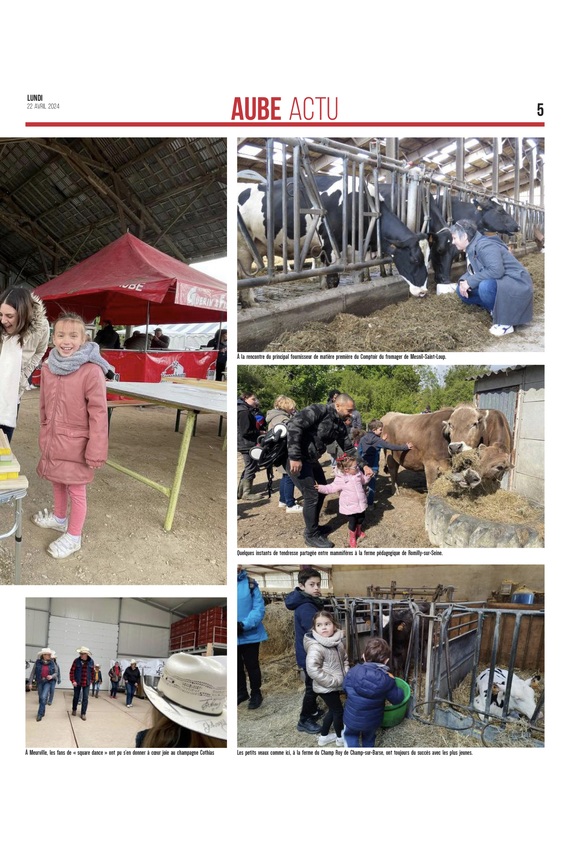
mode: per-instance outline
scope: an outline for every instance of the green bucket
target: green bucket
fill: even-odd
[[[386,728],[394,726],[402,722],[405,716],[411,693],[411,689],[408,683],[396,676],[395,681],[398,687],[402,689],[404,693],[404,698],[399,704],[395,705],[386,704],[383,718],[382,727]]]

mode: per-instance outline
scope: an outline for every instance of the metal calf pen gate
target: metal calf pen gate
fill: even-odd
[[[344,598],[332,600],[335,616],[345,630],[349,660],[354,664],[360,661],[368,637],[378,636],[387,640],[392,652],[391,666],[395,674],[408,682],[411,688],[411,703],[407,716],[429,725],[435,725],[480,736],[484,745],[492,746],[495,736],[507,722],[512,723],[514,706],[511,697],[513,675],[522,670],[542,673],[544,665],[544,609],[521,609],[510,604],[491,608],[481,603],[417,602],[408,600]],[[488,692],[484,708],[475,706],[477,675],[486,669],[502,668],[509,672],[500,715],[490,711],[492,692]],[[538,745],[544,741],[544,726],[538,722],[544,707],[544,691],[542,691],[528,725],[524,727],[525,737],[530,733]],[[398,629],[405,619],[411,629],[404,651],[399,650]]]
[[[267,248],[266,261],[258,251],[238,210],[238,229],[250,255],[253,269],[240,263],[242,277],[238,279],[238,290],[319,276],[323,277],[322,285],[337,285],[323,276],[342,273],[361,279],[364,271],[391,262],[390,258],[381,256],[380,220],[383,199],[388,198],[394,212],[411,231],[421,234],[429,229],[431,195],[440,205],[443,217],[451,223],[451,196],[463,201],[490,196],[466,183],[441,177],[436,170],[428,170],[425,166],[409,168],[397,160],[381,154],[378,142],[372,141],[368,150],[331,139],[311,140],[300,138],[268,138],[266,142],[266,180],[267,187],[266,220]],[[344,201],[340,242],[336,239],[330,228],[315,181],[309,151],[339,160],[344,196],[350,191],[355,195],[350,218]],[[535,226],[544,232],[544,209],[535,205],[524,203],[499,194],[498,198],[522,229],[516,236],[517,247],[533,241]],[[281,151],[280,176],[287,179],[287,189],[282,191],[280,214],[283,224],[282,246],[278,255],[274,235],[274,196],[276,145]],[[332,265],[306,267],[306,262],[321,255],[310,252],[315,240],[317,228],[322,219],[332,247]],[[287,219],[287,196],[293,199],[292,228]],[[375,232],[378,245],[375,257],[370,255],[369,246]],[[258,174],[243,170],[240,177],[261,180]],[[301,216],[309,220],[306,234],[301,236]],[[380,184],[385,175],[388,183]]]

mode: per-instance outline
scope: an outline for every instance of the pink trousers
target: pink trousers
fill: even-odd
[[[68,501],[70,505],[70,509],[68,525],[68,533],[74,536],[81,536],[82,530],[87,513],[86,484],[76,485],[68,485],[52,482],[54,498],[54,513],[56,517],[63,519],[67,517]]]

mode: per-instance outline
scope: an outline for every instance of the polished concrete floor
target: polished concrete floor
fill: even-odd
[[[53,704],[46,707],[46,714],[40,722],[36,721],[38,709],[38,696],[36,691],[26,692],[26,747],[31,748],[135,748],[135,734],[149,725],[152,707],[147,700],[135,697],[131,708],[126,707],[124,694],[119,694],[116,699],[112,699],[107,692],[100,692],[98,699],[90,695],[85,721],[81,720],[79,708],[75,717],[71,715],[73,693],[71,689],[58,688],[55,693]]]

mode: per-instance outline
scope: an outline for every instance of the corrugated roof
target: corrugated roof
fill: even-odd
[[[56,276],[96,252],[128,231],[167,254],[188,263],[225,256],[227,247],[227,145],[226,138],[54,138],[14,139],[0,140],[0,275],[34,287]]]

